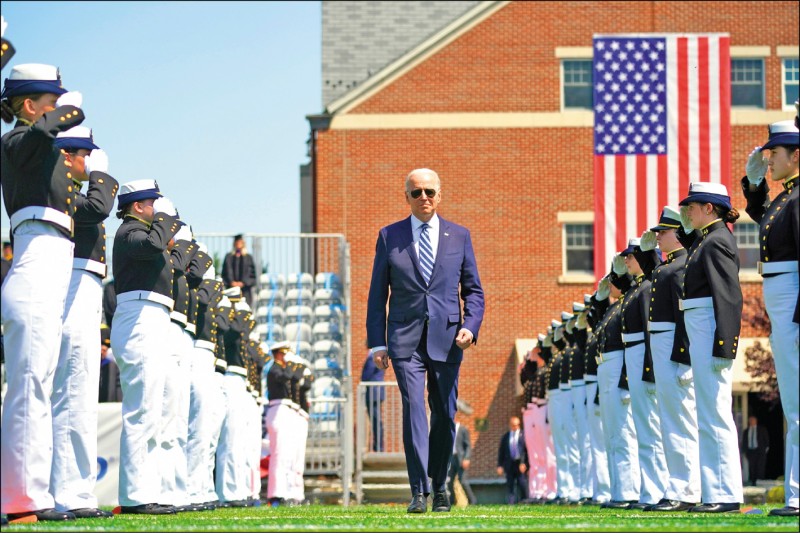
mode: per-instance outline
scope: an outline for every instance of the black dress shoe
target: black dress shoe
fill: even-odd
[[[740,513],[740,503],[706,503],[698,506],[694,506],[688,509],[689,513]]]
[[[8,513],[7,517],[10,522],[16,520],[34,515],[38,521],[56,521],[73,520],[77,517],[71,512],[63,512],[57,511],[52,508],[18,513]]]
[[[80,508],[78,509],[72,509],[68,511],[75,515],[76,518],[113,518],[113,513],[96,508]]]
[[[556,497],[556,498],[549,500],[545,501],[545,505],[566,505],[570,503],[569,499],[566,497]]]
[[[247,500],[231,500],[233,501],[228,501],[226,502],[227,506],[237,508],[248,507],[249,505]]]
[[[648,512],[671,512],[686,511],[696,504],[672,500],[665,499],[658,503],[650,506],[644,510]]]
[[[407,510],[408,513],[423,513],[427,512],[427,497],[423,494],[416,494],[412,496],[412,500]]]
[[[796,517],[800,516],[798,513],[798,507],[793,507],[787,506],[782,508],[774,509],[769,512],[769,516],[783,516]]]
[[[635,503],[631,503],[627,509],[630,510],[637,510],[641,511],[645,510],[649,507],[650,507],[655,504],[650,504],[637,502]]]
[[[446,491],[434,491],[433,495],[432,506],[432,512],[450,512],[451,508],[448,496]]]
[[[632,504],[639,503],[635,501],[614,501],[612,500],[601,505],[601,508],[612,509],[628,509]]]
[[[162,505],[154,503],[147,504],[143,504],[134,506],[120,506],[120,514],[134,514],[157,515],[175,514],[176,512],[175,507]]]

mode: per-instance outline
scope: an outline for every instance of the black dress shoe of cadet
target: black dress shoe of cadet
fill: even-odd
[[[545,501],[545,505],[566,505],[570,503],[568,498],[566,497],[556,497],[556,498],[548,500]]]
[[[75,515],[76,518],[111,518],[114,516],[113,513],[96,508],[80,508],[78,509],[71,509],[69,512]]]
[[[694,506],[688,509],[689,513],[740,513],[740,503],[706,503],[698,506]]]
[[[63,512],[57,511],[52,508],[39,510],[16,513],[8,513],[7,517],[10,522],[33,515],[36,516],[38,521],[56,521],[73,520],[77,517],[71,512]]]
[[[434,491],[433,495],[432,506],[432,512],[450,512],[451,508],[448,496],[446,491]]]
[[[175,507],[162,505],[154,503],[150,503],[148,504],[144,504],[133,506],[121,506],[120,511],[121,514],[134,514],[157,515],[175,514],[176,512]]]
[[[630,510],[637,510],[641,511],[645,510],[649,507],[650,507],[655,504],[650,504],[637,502],[635,503],[631,503],[627,509]]]
[[[612,500],[601,505],[601,508],[612,509],[629,509],[630,505],[639,502],[633,501],[614,501]]]
[[[423,513],[427,512],[427,497],[423,494],[415,494],[412,498],[411,502],[407,510],[408,513]]]
[[[664,499],[657,504],[651,505],[643,511],[652,512],[672,512],[687,511],[696,505],[694,503],[680,502],[682,501]]]
[[[771,510],[769,513],[769,516],[783,516],[796,517],[800,516],[798,511],[798,507],[784,506],[786,507]]]

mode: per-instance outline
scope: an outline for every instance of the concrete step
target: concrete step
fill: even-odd
[[[364,454],[362,461],[362,468],[364,471],[377,469],[382,470],[406,470],[406,464],[405,455],[402,453],[382,453],[378,454],[372,453]]]
[[[362,485],[363,499],[363,503],[407,503],[410,499],[410,488],[407,481],[402,483],[366,483]]]
[[[402,470],[382,470],[362,471],[362,483],[377,484],[400,484],[400,483],[408,485],[408,475],[406,469]]]

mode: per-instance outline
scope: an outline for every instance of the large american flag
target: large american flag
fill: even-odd
[[[624,248],[629,238],[639,237],[644,230],[656,224],[663,205],[675,206],[687,194],[689,182],[706,181],[724,183],[730,191],[731,176],[730,79],[729,35],[725,34],[642,34],[618,35],[596,35],[593,40],[594,129],[595,243],[595,274],[598,279],[608,273],[613,255]]]

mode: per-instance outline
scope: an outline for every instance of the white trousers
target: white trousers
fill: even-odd
[[[656,393],[660,415],[661,431],[669,479],[664,498],[691,503],[699,502],[701,498],[697,417],[695,390],[691,367],[670,360],[674,342],[674,331],[650,332],[650,342],[656,379]]]
[[[72,269],[73,243],[47,222],[24,221],[14,231],[14,256],[11,267],[3,284],[1,301],[4,333],[5,365],[7,388],[3,403],[2,424],[3,437],[0,441],[0,512],[15,513],[54,507],[54,500],[49,490],[53,457],[53,426],[51,398],[55,368],[58,360],[64,308]]]
[[[251,433],[248,443],[251,448],[250,464],[251,470],[251,497],[258,499],[261,489],[260,461],[261,457],[262,435],[262,408],[253,397],[251,403],[253,413],[249,419],[249,426]]]
[[[227,372],[224,377],[224,387],[226,399],[227,411],[220,435],[217,450],[217,468],[216,491],[220,501],[227,501],[246,500],[250,493],[250,474],[247,458],[251,453],[247,445],[249,434],[247,426],[248,416],[253,412],[248,409],[248,402],[252,399],[246,390],[245,378],[238,374]]]
[[[293,465],[293,473],[294,475],[292,487],[293,499],[299,501],[303,501],[305,497],[304,486],[305,455],[307,442],[309,421],[308,423],[308,415],[303,412],[298,411],[294,411],[295,429],[294,435],[295,443],[295,455]]]
[[[529,483],[529,497],[533,499],[554,498],[556,494],[555,465],[555,459],[549,425],[546,421],[547,411],[546,405],[529,404],[524,414],[526,431],[525,435],[530,467],[528,475]]]
[[[600,395],[600,407],[608,459],[612,501],[638,501],[640,493],[640,470],[638,456],[638,447],[630,402],[624,403],[622,399],[623,390],[618,387],[623,361],[622,350],[603,354],[606,360],[599,365],[597,372]]]
[[[216,499],[216,497],[210,497],[214,490],[213,472],[217,443],[224,414],[222,410],[221,392],[214,376],[214,353],[207,349],[194,347],[192,353],[190,372],[190,406],[187,447],[187,487],[190,503],[195,504],[203,503]]]
[[[765,305],[770,319],[772,330],[770,337],[770,342],[774,358],[782,405],[787,425],[785,463],[785,501],[787,506],[798,508],[800,492],[800,403],[800,326],[792,321],[800,284],[798,272],[777,275],[763,279],[763,286]]]
[[[733,419],[732,404],[733,359],[716,358],[712,354],[716,324],[713,308],[697,308],[684,311],[684,318],[690,345],[691,365],[695,383],[701,480],[701,498],[703,503],[743,503],[742,474],[740,460],[738,433]]]
[[[529,404],[523,409],[522,416],[522,423],[524,439],[529,463],[528,474],[528,493],[530,498],[539,498],[538,493],[538,488],[539,454],[535,444],[536,434],[536,430],[534,426],[534,410],[537,406],[534,404]]]
[[[593,494],[593,460],[591,448],[591,439],[587,416],[587,394],[586,385],[573,385],[570,391],[572,400],[574,425],[576,429],[576,442],[579,454],[577,465],[577,476],[575,481],[579,491],[580,498],[591,498]]]
[[[656,387],[654,383],[645,382],[641,378],[643,373],[645,345],[643,343],[625,349],[625,357],[633,418],[636,431],[641,479],[639,503],[656,504],[664,498],[669,475],[667,469],[662,440],[659,414],[656,396]]]
[[[97,431],[100,346],[100,330],[102,310],[102,281],[97,275],[82,269],[73,269],[65,309],[59,358],[55,374],[52,397],[54,450],[51,477],[51,492],[54,497],[56,509],[63,511],[74,509],[97,507],[97,499],[94,494],[97,472]]]
[[[291,434],[293,427],[293,419],[296,413],[289,405],[272,405],[268,408],[266,421],[270,440],[270,451],[268,489],[268,498],[276,498],[291,499],[293,495],[292,490],[294,451],[294,440]]]
[[[120,381],[123,395],[122,408],[122,426],[120,456],[119,504],[123,506],[133,506],[161,502],[161,475],[159,471],[159,448],[163,398],[166,376],[163,365],[169,356],[169,346],[165,341],[168,337],[170,320],[168,307],[145,299],[118,303],[114,316],[111,337],[111,345],[120,373]]]
[[[210,480],[205,501],[210,501],[219,500],[220,498],[217,492],[217,484],[222,475],[220,470],[216,469],[217,453],[222,430],[228,415],[228,398],[225,388],[225,375],[214,370],[212,374],[212,382],[214,385],[211,390],[217,407],[209,411],[212,419],[211,424],[214,431],[211,435],[212,440],[211,445],[213,452],[209,466],[211,474]]]
[[[549,405],[553,415],[550,420],[555,450],[557,475],[557,495],[561,498],[567,498],[572,501],[580,500],[580,490],[577,484],[579,478],[578,467],[580,456],[577,446],[577,434],[573,419],[571,394],[569,390],[554,389],[550,391]]]
[[[186,481],[187,473],[186,442],[188,431],[188,406],[190,390],[190,379],[189,358],[194,348],[190,337],[181,324],[170,321],[167,342],[170,354],[163,360],[163,369],[166,376],[161,422],[160,443],[158,453],[162,495],[159,503],[167,505],[183,506],[189,503]]]
[[[591,443],[592,463],[592,489],[593,499],[599,502],[606,502],[611,500],[609,469],[600,406],[593,402],[598,389],[598,383],[586,381],[586,395],[587,417]]]

